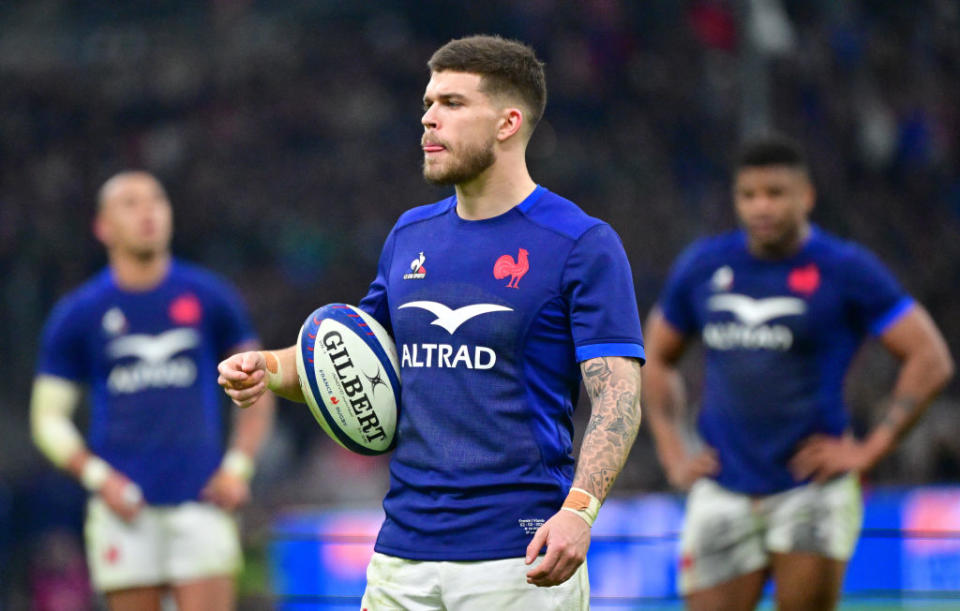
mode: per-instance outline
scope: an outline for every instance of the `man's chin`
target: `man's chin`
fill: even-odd
[[[131,255],[136,259],[143,261],[151,260],[161,256],[166,252],[167,248],[159,246],[142,246],[130,249]]]
[[[457,184],[459,180],[449,172],[430,170],[424,165],[423,174],[424,180],[428,183],[435,186],[449,186]]]

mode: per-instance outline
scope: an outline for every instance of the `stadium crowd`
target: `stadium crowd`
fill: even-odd
[[[727,174],[741,130],[742,47],[750,34],[767,40],[762,61],[770,68],[771,123],[802,141],[820,189],[814,221],[877,252],[937,321],[955,353],[960,343],[960,239],[960,5],[949,0],[828,2],[784,1],[780,19],[743,27],[735,3],[721,0],[633,2],[618,0],[453,3],[440,1],[129,3],[45,1],[5,3],[0,9],[0,343],[7,375],[0,404],[0,588],[52,610],[50,574],[62,575],[61,589],[85,595],[69,533],[79,529],[82,491],[50,470],[29,443],[27,401],[40,326],[56,299],[105,263],[89,228],[97,185],[118,169],[143,166],[162,176],[174,202],[177,253],[230,277],[248,301],[265,345],[291,343],[305,315],[322,303],[359,300],[373,276],[380,244],[401,210],[447,195],[423,183],[419,170],[420,99],[430,50],[451,37],[478,31],[524,39],[546,59],[551,98],[529,153],[533,177],[607,221],[621,234],[633,267],[641,312],[648,311],[676,254],[695,236],[733,226]],[[255,524],[281,505],[378,499],[385,484],[385,462],[349,455],[324,438],[306,410],[280,406],[276,435],[264,456],[249,522]],[[960,475],[960,389],[954,381],[901,448],[875,472],[871,483],[902,484],[955,481]],[[849,401],[861,430],[880,414],[872,407],[896,369],[881,352],[867,349],[850,381]],[[643,431],[613,494],[667,488],[647,433]],[[331,483],[345,474],[365,483],[348,496]]]

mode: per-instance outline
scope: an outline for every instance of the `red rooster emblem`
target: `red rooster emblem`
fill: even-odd
[[[496,260],[493,271],[494,277],[499,280],[510,276],[511,278],[506,286],[510,288],[518,288],[517,284],[522,277],[526,274],[529,269],[528,252],[526,249],[520,248],[516,262],[511,255],[505,254],[501,256]]]

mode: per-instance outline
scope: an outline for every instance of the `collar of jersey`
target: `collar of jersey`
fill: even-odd
[[[112,289],[122,294],[135,295],[144,295],[152,293],[159,290],[167,284],[170,279],[174,274],[174,269],[178,266],[178,262],[175,257],[171,257],[170,264],[164,277],[155,286],[142,290],[131,290],[121,287],[116,280],[113,270],[109,266],[104,270],[106,279]]]
[[[821,231],[816,224],[810,222],[810,232],[802,246],[794,253],[782,259],[772,260],[762,259],[755,256],[749,251],[747,240],[747,232],[742,228],[737,231],[739,245],[750,259],[760,261],[772,261],[780,263],[793,261],[798,258],[806,254],[811,248],[813,244],[819,240]]]
[[[491,223],[496,223],[509,216],[512,212],[517,211],[525,213],[536,204],[547,191],[545,188],[537,184],[532,192],[518,204],[512,208],[501,214],[491,218],[476,220],[469,220],[461,218],[456,211],[457,198],[454,194],[450,199],[451,204],[449,209],[452,216],[458,223],[473,225]]]

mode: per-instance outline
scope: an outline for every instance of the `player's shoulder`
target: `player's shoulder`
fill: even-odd
[[[735,230],[724,233],[697,238],[686,247],[677,258],[674,265],[677,268],[694,269],[706,266],[716,267],[717,264],[730,264],[745,252],[745,236],[741,230]]]
[[[114,289],[112,278],[108,268],[104,268],[81,284],[58,299],[54,305],[48,317],[48,324],[58,328],[64,325],[81,327],[87,324],[89,317],[95,315],[99,312],[101,304],[105,302]]]
[[[447,212],[454,203],[455,198],[451,196],[429,204],[422,205],[406,210],[399,218],[394,227],[394,231],[414,224],[432,219],[442,215]]]
[[[815,225],[811,227],[810,250],[812,255],[823,263],[845,266],[855,266],[865,264],[879,264],[879,258],[869,248],[855,241],[847,239],[826,231]]]
[[[114,286],[109,268],[104,268],[89,278],[80,285],[64,295],[56,302],[55,310],[69,310],[73,312],[82,311],[90,308],[104,299],[104,296],[114,290]]]
[[[541,227],[562,235],[574,241],[578,240],[593,228],[600,227],[613,231],[605,221],[591,216],[584,211],[574,202],[538,185],[535,191],[525,200],[519,204],[518,209],[529,221]]]

